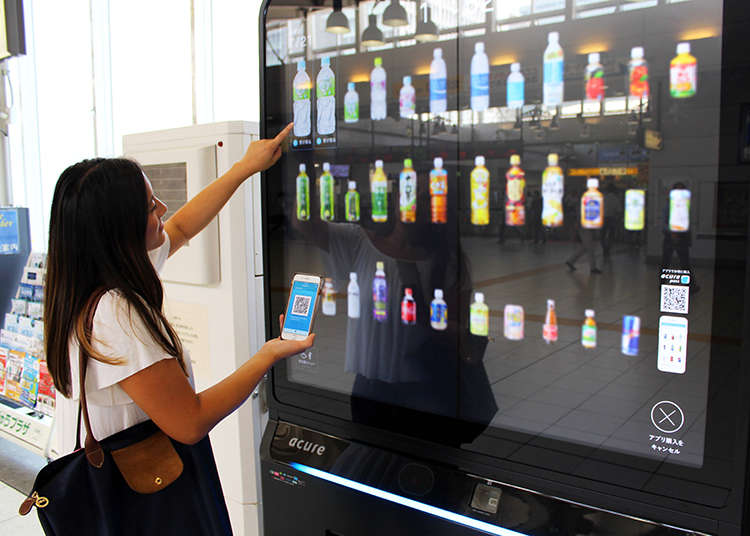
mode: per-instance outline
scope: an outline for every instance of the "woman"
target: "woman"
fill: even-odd
[[[158,273],[167,258],[203,229],[217,214],[238,187],[252,175],[273,165],[281,155],[281,145],[292,127],[291,123],[276,138],[252,142],[243,158],[163,223],[162,219],[167,208],[154,194],[149,180],[137,164],[126,159],[98,159],[81,161],[65,170],[59,178],[53,197],[50,224],[45,311],[45,347],[49,369],[58,392],[58,439],[63,455],[74,450],[79,401],[78,376],[79,344],[88,354],[86,393],[93,434],[99,440],[150,418],[170,438],[189,445],[199,442],[220,421],[240,406],[249,396],[264,373],[278,360],[311,347],[314,335],[302,341],[271,340],[230,376],[200,393],[195,393],[191,366],[178,337],[162,311],[163,289]],[[85,330],[86,320],[93,307],[93,330]],[[103,292],[98,302],[93,298]]]

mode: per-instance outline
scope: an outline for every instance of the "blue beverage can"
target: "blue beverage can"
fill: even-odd
[[[623,317],[622,335],[621,350],[623,354],[631,356],[637,356],[639,348],[640,326],[640,317],[627,315]]]

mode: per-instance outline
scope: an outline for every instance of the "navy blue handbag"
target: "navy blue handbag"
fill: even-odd
[[[32,491],[22,504],[19,513],[26,516],[35,505],[44,534],[59,536],[74,534],[103,536],[136,535],[231,535],[232,531],[208,435],[195,445],[182,444],[169,438],[151,421],[142,422],[98,442],[92,434],[85,397],[86,356],[82,349],[79,354],[80,386],[80,401],[76,447],[75,451],[48,464],[37,475]],[[84,449],[80,448],[80,429],[81,415],[87,432]]]

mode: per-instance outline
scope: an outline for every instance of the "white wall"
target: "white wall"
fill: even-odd
[[[55,183],[64,168],[84,158],[117,156],[122,153],[122,135],[224,120],[259,120],[258,48],[259,0],[69,0],[57,3],[51,0],[25,0],[27,55],[6,60],[13,89],[9,146],[11,204],[30,207],[33,249],[46,251],[48,214]]]

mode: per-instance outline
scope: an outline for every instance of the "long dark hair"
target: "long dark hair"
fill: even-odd
[[[146,231],[149,212],[147,194],[143,172],[137,163],[126,159],[97,159],[82,161],[67,168],[58,179],[53,197],[50,220],[44,314],[45,348],[49,370],[58,391],[71,397],[71,381],[69,347],[70,337],[74,335],[83,349],[94,359],[111,364],[122,363],[128,356],[107,357],[94,350],[92,334],[85,329],[87,316],[92,305],[92,296],[101,291],[117,290],[127,302],[131,316],[134,311],[142,320],[153,340],[168,354],[177,358],[184,370],[182,346],[178,337],[162,312],[163,288],[159,277],[148,256],[146,246]]]

